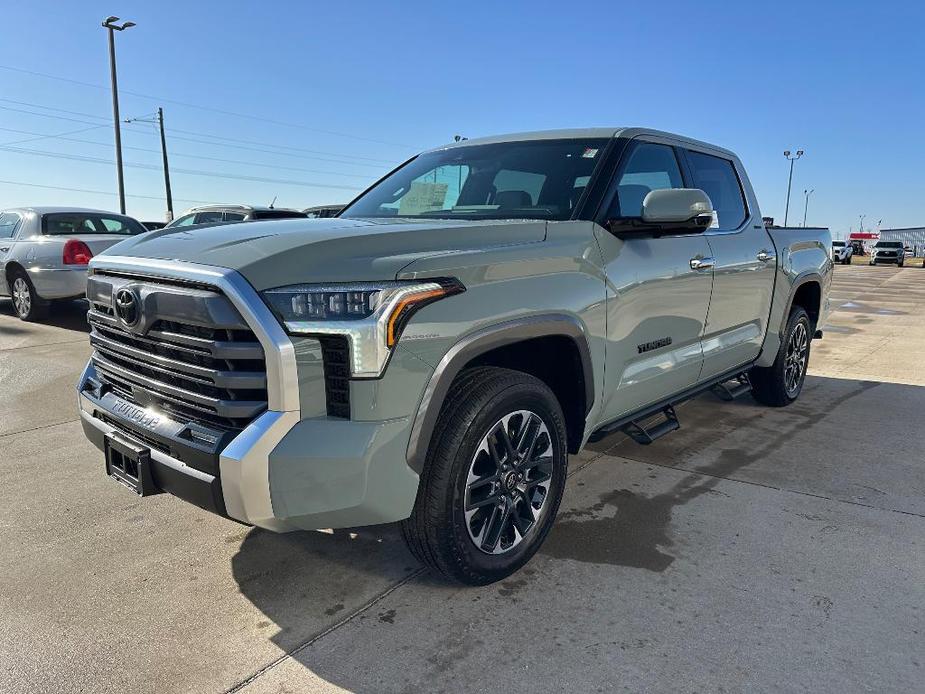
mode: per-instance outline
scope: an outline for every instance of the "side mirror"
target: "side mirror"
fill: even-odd
[[[669,234],[702,233],[712,225],[714,217],[713,205],[705,192],[699,189],[661,189],[648,192],[643,201],[640,217],[612,220],[608,225],[612,232],[619,234],[647,235]]]
[[[691,232],[702,231],[710,227],[713,221],[713,206],[705,192],[699,189],[663,189],[650,191],[644,199],[642,209],[642,219],[645,224],[652,224]]]

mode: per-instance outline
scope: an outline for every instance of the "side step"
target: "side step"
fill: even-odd
[[[716,396],[725,401],[732,401],[752,391],[752,386],[746,373],[742,373],[734,378],[714,385],[711,390]]]
[[[637,443],[644,445],[649,445],[659,438],[680,428],[680,424],[673,406],[668,405],[661,412],[663,419],[653,424],[647,424],[651,417],[641,420],[634,420],[625,425],[622,430]]]

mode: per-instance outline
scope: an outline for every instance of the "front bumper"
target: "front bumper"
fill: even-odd
[[[346,527],[392,522],[409,517],[416,498],[419,477],[406,463],[412,411],[416,411],[419,395],[434,368],[399,348],[382,380],[352,383],[354,417],[350,420],[316,414],[307,399],[317,388],[307,356],[298,364],[293,344],[251,286],[235,271],[170,261],[104,258],[106,271],[129,272],[139,275],[200,281],[217,288],[229,298],[260,340],[265,354],[268,380],[268,408],[240,431],[223,432],[175,421],[165,414],[123,400],[97,377],[92,360],[86,367],[77,385],[82,424],[88,438],[102,450],[106,436],[115,435],[149,449],[155,486],[201,507],[239,521],[275,531]]]
[[[39,296],[44,299],[61,299],[85,297],[88,273],[85,265],[72,268],[41,268],[37,267],[27,268],[29,277]]]
[[[870,263],[873,264],[881,263],[888,264],[899,264],[900,258],[896,256],[875,256],[877,255],[871,257]]]

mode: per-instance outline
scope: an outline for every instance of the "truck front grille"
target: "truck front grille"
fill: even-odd
[[[267,381],[264,354],[260,343],[228,299],[216,289],[192,288],[188,290],[142,278],[132,282],[122,278],[93,275],[87,288],[91,306],[88,317],[91,328],[90,340],[94,350],[91,359],[101,380],[122,398],[144,407],[155,406],[173,419],[183,423],[199,423],[223,429],[242,429],[267,408]],[[144,326],[141,330],[126,326],[113,311],[112,295],[127,283],[131,285],[146,313]]]

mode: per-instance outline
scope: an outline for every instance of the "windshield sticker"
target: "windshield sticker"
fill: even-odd
[[[599,149],[595,148],[586,148],[581,156],[584,158],[591,159],[595,158],[599,151]]]
[[[431,211],[443,209],[448,187],[446,183],[422,182],[412,182],[409,191],[401,199],[398,212],[398,216],[412,216]]]

